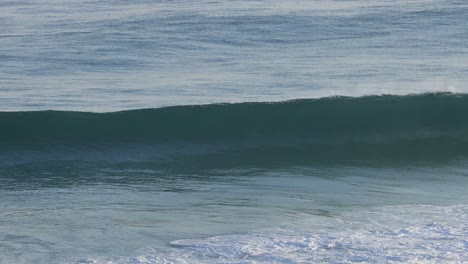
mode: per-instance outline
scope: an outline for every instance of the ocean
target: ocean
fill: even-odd
[[[177,0],[26,0],[16,1],[0,0],[0,263],[414,263],[468,263],[468,29],[468,2],[457,0],[353,0],[250,0],[189,1]]]

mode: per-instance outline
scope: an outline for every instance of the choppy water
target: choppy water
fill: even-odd
[[[464,1],[436,1],[426,0],[388,1],[367,0],[349,1],[164,1],[0,0],[0,263],[468,263],[468,139],[468,4]],[[237,102],[241,104],[199,104]]]
[[[51,109],[89,111],[107,111],[217,102],[269,101],[337,95],[359,95],[389,93],[405,94],[432,91],[466,92],[468,57],[467,39],[468,3],[458,0],[439,1],[423,0],[383,1],[375,0],[341,1],[326,0],[310,1],[168,1],[148,0],[128,1],[38,0],[6,1],[0,2],[0,68],[1,110],[26,110]]]

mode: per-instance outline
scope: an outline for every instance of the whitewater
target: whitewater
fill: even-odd
[[[138,0],[132,1],[26,0],[22,1],[0,1],[0,263],[360,263],[468,263],[468,255],[468,30],[468,2],[457,0],[408,0],[404,1],[362,0],[350,1],[328,0],[189,1]]]

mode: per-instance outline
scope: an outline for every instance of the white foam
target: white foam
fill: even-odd
[[[364,212],[353,212],[344,214],[340,217],[328,220],[328,225],[317,229],[294,227],[286,229],[273,229],[254,232],[246,234],[230,234],[198,239],[184,239],[171,242],[174,251],[164,255],[153,253],[136,257],[122,258],[111,260],[94,260],[90,263],[464,263],[468,262],[468,205],[446,206],[404,206],[386,207]]]

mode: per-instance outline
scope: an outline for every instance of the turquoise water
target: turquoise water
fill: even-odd
[[[466,165],[451,164],[450,166],[404,166],[399,168],[382,166],[371,168],[347,166],[305,168],[214,170],[193,171],[189,174],[160,172],[154,169],[114,169],[104,165],[76,168],[65,166],[49,166],[41,171],[17,170],[2,177],[1,201],[2,205],[1,235],[2,239],[2,262],[11,263],[247,263],[359,262],[380,263],[396,262],[461,263],[468,257],[466,249],[467,221]]]
[[[190,106],[105,113],[42,111],[0,113],[0,120],[5,126],[0,135],[2,221],[0,229],[2,262],[9,263],[325,263],[388,263],[392,262],[463,263],[468,257],[466,247],[468,211],[467,132],[468,128],[466,95],[445,93],[408,96],[378,96],[354,98],[332,98],[263,104],[259,103],[227,105]]]
[[[461,263],[468,257],[466,249],[467,219],[466,166],[457,164],[436,167],[428,165],[395,167],[379,166],[368,168],[349,166],[302,168],[215,170],[193,171],[189,174],[161,172],[154,169],[118,169],[95,165],[88,167],[49,166],[44,170],[35,173],[23,168],[22,176],[17,169],[10,177],[3,176],[1,193],[2,209],[1,230],[3,263],[19,262],[102,263],[243,263],[363,262],[377,263],[421,261],[431,263],[450,262]]]
[[[0,2],[0,203],[0,263],[464,263],[468,262],[468,91],[466,87],[468,63],[467,37],[468,5],[463,1],[382,1],[374,0],[340,1],[327,0],[313,1],[136,1],[28,0]]]

